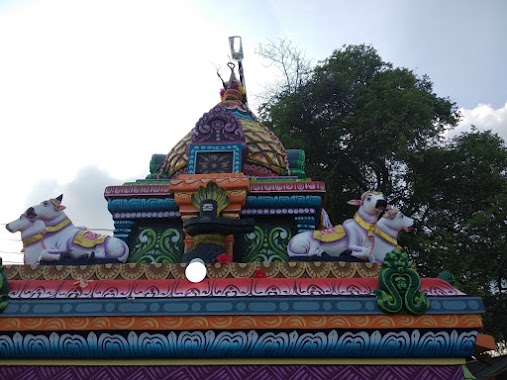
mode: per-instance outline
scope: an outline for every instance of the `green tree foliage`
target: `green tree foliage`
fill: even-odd
[[[507,277],[507,149],[503,140],[498,136],[489,132],[479,132],[473,129],[472,132],[461,134],[442,147],[433,147],[419,153],[410,163],[410,171],[407,177],[413,191],[409,201],[409,209],[416,213],[421,225],[416,235],[405,236],[406,242],[419,265],[419,271],[428,276],[436,276],[443,268],[458,276],[459,288],[466,293],[482,296],[488,311],[486,318],[486,330],[495,335],[500,342],[507,341],[507,293],[500,288],[507,288],[505,281]]]
[[[389,63],[383,61],[374,48],[363,45],[346,47],[336,51],[327,59],[316,66],[313,71],[295,86],[284,86],[261,108],[261,114],[286,146],[304,149],[307,157],[306,170],[308,176],[327,182],[328,196],[325,203],[332,220],[338,221],[350,215],[351,209],[345,205],[347,200],[364,190],[372,188],[390,192],[399,188],[400,178],[393,174],[395,168],[402,169],[405,160],[414,152],[420,151],[436,144],[445,129],[456,124],[458,119],[455,105],[447,99],[436,96],[432,91],[432,84],[428,77],[419,77],[413,71],[403,68],[395,68]]]
[[[482,296],[488,311],[485,317],[486,331],[493,334],[499,342],[507,342],[507,290],[500,292],[501,282],[507,288],[507,149],[503,140],[495,134],[473,130],[448,141],[444,140],[445,131],[456,125],[460,117],[456,105],[447,98],[436,96],[429,77],[416,75],[412,70],[396,67],[382,60],[375,49],[369,46],[344,46],[296,81],[284,80],[261,108],[261,114],[287,148],[300,148],[306,151],[306,175],[326,183],[327,195],[324,205],[336,225],[356,212],[345,203],[367,189],[379,189],[388,195],[388,200],[418,221],[418,231],[414,234],[401,234],[400,240],[417,264],[422,275],[435,277],[444,269],[455,275],[458,287],[467,293]],[[271,55],[277,55],[277,50],[270,50]]]

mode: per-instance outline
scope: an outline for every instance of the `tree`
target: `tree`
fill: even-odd
[[[304,53],[294,46],[292,42],[286,39],[281,39],[277,42],[270,40],[264,45],[261,44],[257,50],[258,54],[267,59],[268,66],[274,66],[281,75],[281,79],[274,84],[267,87],[261,96],[265,103],[269,104],[278,100],[278,96],[282,94],[291,94],[306,83],[312,71],[310,61],[305,58]],[[262,109],[266,109],[266,105]]]
[[[412,254],[419,266],[420,274],[428,276],[436,276],[443,268],[458,276],[458,287],[466,293],[482,296],[487,310],[485,318],[485,330],[494,335],[500,343],[507,341],[507,293],[505,287],[507,276],[507,149],[503,140],[496,133],[472,131],[473,132],[461,134],[444,146],[431,148],[421,152],[411,163],[408,177],[411,193],[407,212],[415,212],[422,227],[416,235],[405,237]]]
[[[418,76],[410,70],[403,68],[393,68],[392,64],[384,62],[372,46],[346,46],[334,52],[328,59],[319,63],[303,81],[296,82],[296,86],[285,86],[260,108],[265,123],[271,127],[287,148],[298,147],[305,150],[307,158],[306,171],[308,176],[326,182],[328,190],[325,206],[334,222],[349,217],[352,210],[346,206],[346,200],[369,188],[379,189],[388,193],[399,190],[403,179],[400,175],[407,159],[411,153],[425,149],[438,143],[444,130],[455,125],[459,117],[455,104],[434,94],[430,78]]]

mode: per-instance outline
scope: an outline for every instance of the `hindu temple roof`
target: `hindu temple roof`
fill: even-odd
[[[189,145],[194,144],[208,144],[212,145],[227,144],[238,144],[243,147],[243,164],[241,170],[245,174],[255,176],[273,176],[282,175],[287,172],[288,166],[286,150],[275,134],[262,124],[255,116],[245,103],[245,92],[240,82],[232,74],[230,81],[226,83],[220,93],[221,101],[201,117],[197,122],[195,126],[182,140],[178,142],[168,154],[159,173],[159,178],[172,178],[180,174],[186,173],[189,159]],[[216,161],[209,163],[209,172],[222,172],[221,167],[220,156],[216,154]]]

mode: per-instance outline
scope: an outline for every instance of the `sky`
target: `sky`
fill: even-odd
[[[463,119],[451,135],[468,130],[473,123],[479,130],[492,130],[507,140],[507,22],[507,2],[502,0],[370,0],[356,1],[334,0],[239,0],[235,1],[97,0],[0,0],[0,195],[4,201],[0,209],[0,255],[5,263],[22,263],[20,235],[7,232],[3,225],[18,218],[28,207],[62,194],[67,214],[75,224],[112,234],[113,222],[103,195],[105,187],[144,178],[148,174],[151,154],[166,154],[195,124],[200,117],[219,101],[220,82],[216,74],[217,68],[227,79],[229,55],[228,36],[240,35],[243,41],[245,78],[251,109],[257,111],[256,96],[277,79],[277,74],[256,52],[260,44],[286,38],[296,46],[315,64],[346,44],[371,44],[383,59],[431,78],[436,95],[450,98],[462,112]]]

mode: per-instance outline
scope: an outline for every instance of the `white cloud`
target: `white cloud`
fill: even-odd
[[[459,110],[464,117],[457,127],[448,134],[448,137],[451,138],[463,132],[466,132],[471,130],[472,125],[481,131],[490,130],[494,133],[498,134],[507,144],[507,101],[504,106],[497,109],[495,109],[489,105],[484,104],[480,104],[476,107],[472,109],[468,109],[462,108]]]

